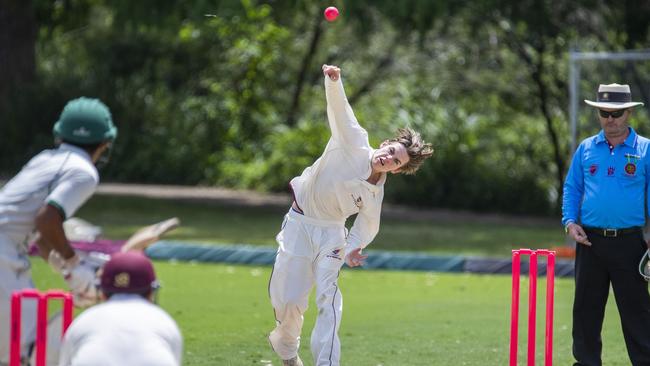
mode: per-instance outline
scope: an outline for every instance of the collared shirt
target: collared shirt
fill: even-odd
[[[332,135],[321,157],[311,166],[305,169],[301,175],[292,179],[291,184],[297,203],[306,216],[318,219],[340,221],[342,226],[348,216],[358,214],[347,238],[346,252],[367,246],[375,237],[379,229],[381,207],[384,194],[384,184],[387,176],[383,173],[376,185],[366,182],[372,172],[371,159],[375,150],[370,146],[367,131],[360,126],[346,97],[341,79],[334,81],[325,76],[325,85],[328,121]]]
[[[56,207],[69,219],[76,211],[94,192],[99,181],[99,175],[88,153],[79,147],[67,144],[62,144],[56,149],[44,150],[29,161],[16,176],[11,179],[0,191],[0,232],[8,237],[19,246],[35,228],[34,220],[39,209],[44,205],[48,203]]]
[[[618,229],[645,225],[645,208],[648,197],[648,175],[650,171],[650,159],[648,152],[650,140],[637,134],[633,129],[629,127],[629,135],[623,143],[611,149],[603,131],[582,141],[575,153],[564,184],[563,209],[562,225],[566,225],[570,222],[579,222],[582,226]]]

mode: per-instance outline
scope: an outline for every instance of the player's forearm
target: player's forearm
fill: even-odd
[[[583,144],[581,144],[574,155],[565,179],[563,187],[562,208],[562,225],[565,226],[571,221],[578,222],[579,218],[580,209],[583,198],[585,188],[584,181],[584,177],[582,161],[583,149]]]
[[[75,255],[74,251],[69,244],[63,229],[63,219],[57,210],[53,207],[49,205],[44,205],[39,211],[35,220],[36,228],[40,235],[40,238],[37,242],[41,256],[47,261],[51,250],[55,250],[65,259],[71,258]]]
[[[650,223],[650,222],[647,218],[650,217],[650,182],[646,181],[646,198],[645,196],[646,201],[646,227],[649,227]],[[646,172],[650,172],[650,170],[646,170]]]
[[[565,192],[565,195],[563,199],[562,212],[562,225],[565,226],[571,221],[578,222],[579,208],[579,202],[576,200],[569,197],[568,198]]]
[[[326,97],[328,106],[331,107],[334,112],[336,117],[340,117],[342,119],[347,119],[354,118],[354,114],[348,113],[352,111],[351,110],[341,79],[336,81],[332,81],[328,76],[325,80]]]
[[[328,77],[326,75],[325,80],[326,97],[329,113],[328,117],[329,117],[331,128],[339,130],[342,132],[351,127],[358,125],[358,123],[351,107],[347,99],[341,80],[333,81]]]
[[[342,79],[334,80],[327,76],[325,76],[325,85],[326,97],[328,104],[333,105],[345,105],[348,103],[344,88],[342,83]]]
[[[380,224],[381,202],[366,201],[360,210],[356,218],[348,236],[348,244],[356,248],[363,248],[371,243],[379,232]]]
[[[579,190],[572,184],[566,184],[570,181],[567,181],[564,186],[562,208],[562,225],[565,226],[567,225],[569,221],[578,222],[580,209],[580,203],[582,202],[583,192]]]
[[[378,224],[376,230],[372,227],[364,227],[362,228],[356,225],[350,230],[350,234],[348,235],[347,242],[346,253],[348,253],[355,249],[363,249],[369,245],[373,241],[375,237],[378,232]]]

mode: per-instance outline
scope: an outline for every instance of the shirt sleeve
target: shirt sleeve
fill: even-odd
[[[346,254],[358,248],[364,248],[371,243],[379,231],[380,221],[381,204],[374,204],[369,206],[364,205],[358,213],[347,239]]]
[[[563,189],[562,221],[562,225],[566,226],[570,222],[578,222],[580,207],[584,192],[584,172],[582,164],[582,158],[584,150],[584,146],[582,143],[576,151],[574,155],[568,172],[565,181]]]
[[[179,366],[180,365],[182,364],[182,351],[183,343],[181,334],[179,329],[176,323],[174,321],[174,332],[171,347],[172,345],[172,351],[176,360],[177,360]]]
[[[45,202],[54,206],[62,212],[66,219],[74,215],[78,208],[90,198],[94,192],[98,184],[98,178],[83,170],[68,172],[62,177],[47,197]]]
[[[327,112],[329,125],[332,133],[332,139],[336,142],[351,146],[358,146],[365,147],[369,146],[367,131],[360,126],[348,101],[340,77],[337,81],[333,81],[327,76],[325,76],[325,85],[327,104]]]
[[[650,162],[650,156],[649,158],[646,151],[646,155],[644,157],[646,178],[645,180],[646,196],[645,194],[646,202],[646,211],[647,209],[646,219],[650,216]],[[646,220],[646,222],[646,227],[648,223]]]
[[[65,334],[61,346],[59,356],[59,366],[67,366],[71,365],[72,360],[74,353],[74,347],[73,345],[75,337],[75,329],[74,322],[68,329]]]

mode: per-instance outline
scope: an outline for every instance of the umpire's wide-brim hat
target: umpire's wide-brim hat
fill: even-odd
[[[641,102],[633,102],[631,99],[631,94],[629,85],[622,85],[614,83],[615,84],[601,84],[598,89],[597,97],[597,101],[583,100],[589,105],[597,108],[616,109],[625,109],[645,105]]]

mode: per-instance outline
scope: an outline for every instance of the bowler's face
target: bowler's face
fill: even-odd
[[[611,109],[605,108],[601,108],[598,111],[599,120],[602,128],[604,130],[606,137],[613,138],[624,136],[628,130],[628,124],[627,122],[630,114],[630,110]],[[622,114],[618,117],[614,116],[609,112],[613,112],[614,114],[622,112]]]
[[[397,173],[402,166],[408,163],[409,159],[409,156],[405,146],[398,142],[392,142],[390,143],[382,143],[379,149],[377,149],[373,155],[371,163],[373,172],[388,172]]]

